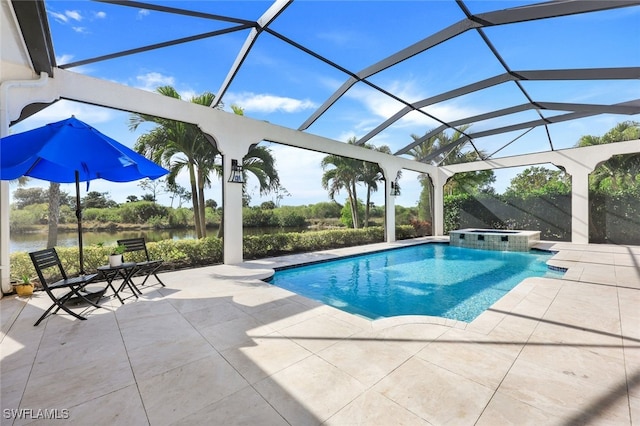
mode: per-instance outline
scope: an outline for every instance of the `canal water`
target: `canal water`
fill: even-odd
[[[115,245],[116,241],[120,239],[144,237],[147,242],[152,242],[166,240],[195,239],[195,230],[191,229],[181,229],[177,230],[141,230],[110,232],[101,232],[85,231],[83,234],[83,246],[88,246],[102,243],[106,246]],[[46,248],[47,238],[46,232],[35,232],[31,233],[10,233],[10,253],[17,252],[30,252]],[[245,228],[243,231],[245,235],[257,235],[278,232],[298,232],[302,229],[296,228]],[[78,241],[77,232],[59,232],[58,235],[57,247],[70,247],[78,245]],[[216,236],[218,231],[217,228],[211,228],[207,230],[207,236]]]

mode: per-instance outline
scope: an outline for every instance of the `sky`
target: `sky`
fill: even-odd
[[[465,17],[454,1],[294,1],[269,28],[323,56],[339,66],[357,72]],[[488,28],[483,30],[512,70],[638,66],[640,55],[640,7]],[[243,108],[245,116],[297,129],[347,78],[346,74],[264,32],[260,36],[222,100],[226,111],[234,104]],[[58,65],[229,27],[229,23],[88,1],[46,1],[48,18]],[[71,68],[72,71],[151,91],[162,85],[173,85],[185,100],[209,90],[216,94],[248,34],[247,30]],[[476,31],[469,31],[369,78],[373,84],[413,102],[505,72]],[[363,84],[357,84],[306,131],[341,141],[363,136],[403,107],[399,102]],[[280,200],[282,205],[308,204],[330,200],[321,185],[323,154],[275,144],[265,144],[273,151],[282,185],[289,195]],[[137,138],[153,127],[147,125],[134,132],[128,129],[129,113],[66,101],[61,101],[9,129],[14,134],[73,116],[132,148]],[[529,81],[521,84],[533,99],[552,102],[613,103],[640,98],[640,81],[539,82]],[[515,84],[505,84],[428,106],[428,113],[449,121],[527,102]],[[477,147],[498,157],[550,149],[545,128],[537,128],[529,132],[520,131],[476,140]],[[604,115],[548,126],[555,149],[573,147],[582,135],[601,135],[621,121],[640,117]],[[270,7],[270,1],[167,1],[165,5],[255,21]],[[424,115],[410,113],[368,142],[376,146],[388,145],[394,152],[412,141],[411,134],[420,136],[440,124]],[[90,183],[90,191],[106,192],[116,202],[125,202],[127,196],[144,194],[137,182],[117,184],[98,180]],[[420,189],[416,172],[404,171],[401,181],[402,193],[395,204],[416,206]],[[534,110],[474,124],[471,129],[475,131],[539,118]],[[464,3],[474,13],[524,5],[532,2],[471,0]],[[276,201],[276,194],[259,195],[255,178],[248,177],[247,190],[255,206],[264,201]],[[521,169],[497,171],[498,182],[493,186],[501,193]],[[216,180],[205,196],[221,204],[221,184]],[[384,204],[384,194],[378,191],[372,200],[378,205]],[[48,183],[32,180],[28,186],[48,187]],[[179,176],[178,183],[188,188],[187,176]],[[62,185],[62,190],[74,194],[73,185]],[[157,201],[169,206],[167,193]],[[347,194],[338,194],[337,201],[343,203]]]

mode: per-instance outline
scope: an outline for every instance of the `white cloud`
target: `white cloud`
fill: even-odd
[[[354,87],[345,95],[358,101],[378,119],[363,117],[356,123],[355,128],[368,132],[403,109],[405,105],[377,91],[361,87]],[[478,112],[465,106],[450,102],[446,104],[435,104],[423,109],[433,116],[447,122],[466,117],[476,115]],[[440,125],[440,123],[419,112],[411,111],[392,124],[395,128],[404,128],[419,133]],[[410,102],[415,102],[427,98],[428,94],[421,92],[413,81],[396,81],[386,86],[389,91]]]
[[[196,92],[190,89],[185,89],[183,90],[179,90],[178,92],[180,95],[182,100],[189,101],[193,98],[200,95],[196,93]]]
[[[61,23],[64,23],[68,22],[68,17],[64,14],[56,12],[50,11],[49,10],[49,14],[57,21]]]
[[[292,195],[281,200],[281,205],[297,205],[314,203],[329,200],[327,193],[321,186],[321,180],[323,172],[320,163],[325,154],[275,143],[266,145],[272,152],[276,161],[276,165],[281,184]],[[255,178],[250,173],[248,177],[247,188],[252,198],[251,205],[257,205],[265,201],[275,201],[275,194],[259,195]]]
[[[83,18],[79,11],[75,10],[72,11],[68,10],[66,12],[65,10],[65,15],[69,18],[79,22],[82,21]]]
[[[62,24],[68,24],[72,22],[82,22],[84,18],[80,11],[76,10],[67,10],[62,13],[50,10],[48,12],[51,17],[56,21]],[[77,26],[72,26],[72,28],[75,32],[82,33],[87,33],[87,29],[85,27]],[[98,12],[93,15],[98,18],[103,18],[107,15],[103,12]]]
[[[149,72],[147,73],[136,76],[137,83],[136,87],[143,90],[155,92],[158,87],[165,86],[171,86],[175,88],[183,101],[190,101],[193,97],[201,95],[190,88],[176,88],[177,83],[174,77],[162,74],[158,72]]]
[[[346,130],[342,132],[335,138],[335,140],[340,141],[346,142],[350,139],[354,137],[358,138],[358,134],[352,130]]]
[[[71,63],[76,56],[72,54],[63,54],[56,57],[56,63],[58,66]],[[83,66],[79,66],[73,67],[73,72],[81,74],[91,74],[92,68],[88,65]]]
[[[229,93],[225,99],[227,105],[235,104],[240,106],[247,112],[254,112],[271,113],[277,111],[291,113],[297,112],[309,109],[313,109],[318,106],[310,100],[300,100],[287,97],[283,97],[266,94],[257,94],[249,92],[243,92],[241,93]]]
[[[71,62],[74,57],[74,55],[68,54],[64,54],[60,56],[56,56],[56,63],[61,64],[65,64]]]
[[[96,12],[94,13],[94,17],[97,19],[102,19],[106,18],[107,14],[105,12],[101,11],[100,12]]]
[[[140,20],[149,15],[150,13],[150,11],[146,9],[140,9],[137,14],[137,15],[136,19]]]
[[[174,77],[164,75],[160,73],[156,72],[150,72],[148,73],[136,76],[136,80],[140,83],[139,84],[138,88],[149,91],[155,91],[156,88],[160,86],[171,85],[172,87],[175,83]]]

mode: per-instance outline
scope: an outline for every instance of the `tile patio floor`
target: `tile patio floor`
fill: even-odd
[[[570,268],[562,279],[535,278],[526,280],[470,324],[430,317],[408,317],[369,321],[309,300],[260,281],[273,266],[362,251],[363,247],[250,262],[236,266],[215,266],[161,274],[167,288],[146,287],[142,299],[121,304],[111,299],[89,314],[88,321],[78,321],[65,314],[53,315],[36,328],[33,324],[49,301],[41,291],[28,300],[9,295],[0,301],[1,333],[1,424],[51,423],[32,419],[47,413],[69,418],[50,422],[59,424],[136,425],[445,425],[640,425],[640,246],[547,244],[558,252],[552,264]],[[17,408],[29,419],[14,419]],[[378,249],[388,244],[376,244],[365,249]]]

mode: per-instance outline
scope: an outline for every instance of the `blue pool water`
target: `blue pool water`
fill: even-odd
[[[363,255],[276,271],[270,282],[280,287],[351,313],[374,319],[403,315],[429,315],[470,322],[527,277],[561,277],[563,272],[552,271],[545,265],[552,253],[533,251],[527,253],[490,251],[455,247],[444,244],[424,244],[415,246]]]

